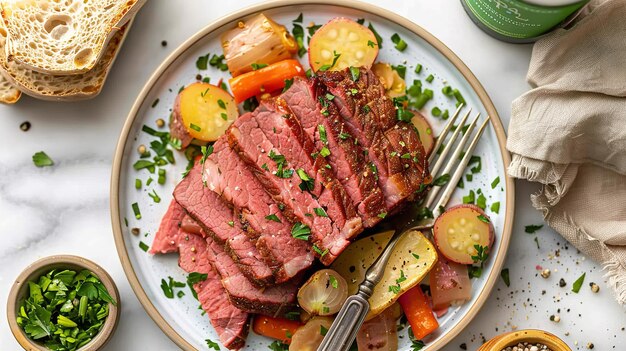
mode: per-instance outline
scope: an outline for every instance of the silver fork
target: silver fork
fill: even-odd
[[[381,254],[366,272],[365,277],[356,294],[349,297],[345,302],[317,350],[322,351],[344,351],[349,349],[355,338],[369,310],[369,299],[375,287],[382,278],[387,263],[396,244],[405,232],[417,230],[430,232],[436,219],[440,216],[464,173],[473,152],[482,134],[489,122],[489,116],[483,121],[474,137],[470,140],[471,135],[479,120],[479,112],[463,133],[463,128],[471,112],[471,109],[465,114],[445,145],[446,138],[452,129],[456,120],[464,106],[460,105],[455,112],[438,137],[428,161],[430,165],[437,157],[437,160],[431,168],[431,173],[436,184],[439,178],[443,184],[433,186],[420,206],[416,208],[415,213],[402,215],[399,222],[395,223],[397,229]],[[428,218],[416,219],[416,213],[426,213]],[[462,135],[459,144],[454,148],[455,141]],[[448,157],[453,148],[452,156]],[[443,147],[442,152],[437,151]],[[464,150],[469,141],[469,146]]]

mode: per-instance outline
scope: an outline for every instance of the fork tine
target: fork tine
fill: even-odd
[[[439,171],[444,164],[447,156],[454,144],[471,111],[470,109],[463,117],[459,123],[458,126],[453,133],[445,147],[443,149],[440,155],[435,164],[431,169],[431,174],[435,177],[438,175]],[[437,152],[437,150],[433,149],[433,152]]]
[[[488,115],[487,117],[480,127],[477,133],[471,142],[463,158],[457,167],[454,173],[451,177],[433,212],[435,215],[435,219],[440,213],[440,208],[444,207],[448,202],[458,183],[464,173],[467,166],[474,150],[480,138],[486,127],[490,121],[490,117]]]
[[[466,104],[461,103],[441,132],[437,138],[436,142],[433,148],[428,160],[428,164],[432,164],[437,154],[436,151],[440,148],[452,127],[458,116],[461,110]],[[469,111],[471,113],[471,107]]]
[[[469,125],[462,138],[458,145],[456,147],[452,155],[445,166],[444,170],[438,175],[433,175],[433,177],[437,177],[445,175],[450,173],[453,168],[456,164],[474,129],[480,117],[480,113],[477,113],[476,117],[473,120]],[[443,186],[434,186],[429,192],[424,202],[425,206],[430,208],[440,191],[442,190]],[[462,129],[460,125],[456,130]]]

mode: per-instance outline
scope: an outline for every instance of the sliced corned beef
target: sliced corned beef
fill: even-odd
[[[193,285],[203,309],[207,314],[223,345],[229,349],[235,350],[243,348],[248,331],[249,314],[235,307],[230,301],[217,273],[208,262],[207,243],[201,237],[181,231],[181,236],[187,240],[181,240],[179,265],[189,273],[195,272],[208,275],[206,279]]]
[[[251,284],[249,280],[244,276],[230,256],[224,252],[222,246],[209,237],[206,238],[207,248],[207,256],[208,260],[221,277],[221,281],[228,294],[230,300],[237,308],[250,313],[258,313],[273,316],[281,316],[295,308],[296,304],[296,297],[298,286],[298,280],[288,282],[284,284],[275,285],[263,288],[259,288]]]
[[[312,144],[290,111],[266,102],[261,104],[254,112],[240,116],[231,126],[226,133],[231,144],[254,172],[259,180],[276,201],[285,205],[285,213],[291,220],[308,226],[311,233],[311,240],[315,246],[322,262],[329,265],[349,243],[350,239],[362,230],[361,219],[354,212],[347,214],[343,201],[349,202],[349,198],[340,192],[340,184],[330,175],[317,171],[316,163],[325,164],[323,157],[316,161],[311,154],[315,152]]]
[[[198,162],[189,172],[187,176],[179,183],[174,191],[174,197],[178,202],[197,223],[187,223],[183,219],[183,225],[192,228],[194,224],[199,225],[215,240],[224,246],[226,252],[230,254],[244,274],[252,281],[261,286],[274,283],[273,269],[269,267],[255,246],[255,242],[244,231],[240,222],[235,214],[225,201],[203,184],[202,177],[202,165]]]
[[[159,227],[156,233],[149,252],[153,254],[164,254],[178,251],[178,246],[179,228],[185,214],[183,209],[176,201],[172,200],[165,214],[162,219]]]
[[[270,267],[280,267],[275,273],[276,282],[283,282],[299,274],[311,266],[314,257],[305,241],[296,239],[291,236],[291,224],[281,211],[280,207],[265,191],[262,185],[234,151],[230,147],[224,138],[220,138],[214,145],[214,151],[204,162],[204,179],[209,189],[216,192],[229,202],[233,204],[244,222],[244,226],[257,238],[257,247]]]
[[[412,199],[427,174],[427,170],[424,151],[416,131],[411,124],[398,121],[393,103],[384,93],[384,88],[376,75],[368,69],[360,68],[358,79],[354,80],[349,70],[329,72],[320,72],[319,78],[334,97],[332,101],[338,109],[345,122],[348,129],[357,139],[359,144],[367,154],[370,161],[369,166],[377,175],[379,183],[384,195],[387,210],[392,211],[407,199]],[[406,143],[409,140],[417,140],[417,142]]]
[[[288,105],[300,122],[301,126],[314,143],[316,147],[317,157],[325,157],[331,166],[338,180],[344,187],[351,199],[363,221],[364,227],[371,227],[381,220],[380,214],[387,211],[382,193],[373,173],[367,165],[367,159],[359,146],[355,144],[354,136],[348,132],[343,119],[339,116],[337,108],[330,100],[334,99],[333,95],[327,93],[322,84],[319,84],[317,79],[306,80],[297,76],[290,88],[280,96]]]

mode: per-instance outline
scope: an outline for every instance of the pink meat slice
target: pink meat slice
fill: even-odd
[[[149,252],[153,254],[163,254],[176,252],[178,251],[179,231],[179,227],[185,215],[184,210],[176,201],[172,200],[165,214],[162,219]]]

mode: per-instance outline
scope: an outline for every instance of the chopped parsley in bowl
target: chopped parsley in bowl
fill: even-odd
[[[52,256],[38,261],[29,266],[17,279],[10,293],[7,309],[10,327],[17,340],[25,349],[70,351],[77,350],[97,350],[107,342],[116,327],[119,313],[119,294],[112,279],[103,269],[92,262],[76,256]]]

